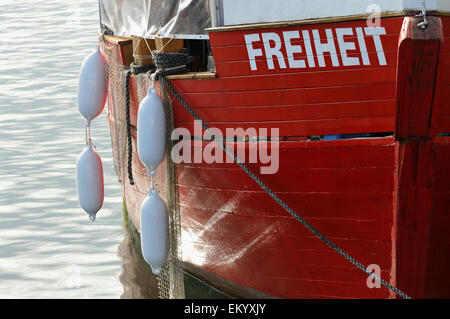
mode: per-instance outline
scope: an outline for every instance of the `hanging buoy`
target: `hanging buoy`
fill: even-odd
[[[152,85],[149,89],[146,97],[141,102],[139,106],[137,124],[137,138],[138,154],[140,159],[146,166],[149,172],[155,170],[159,164],[163,161],[166,149],[166,119],[163,105]]]
[[[143,257],[151,267],[153,274],[158,275],[161,271],[162,265],[167,261],[169,245],[169,222],[166,204],[159,196],[154,184],[154,176],[158,165],[163,161],[166,150],[166,119],[163,105],[156,92],[152,84],[147,93],[147,95],[141,102],[139,107],[137,123],[137,139],[138,153],[140,160],[144,163],[151,178],[151,184],[146,198],[142,203],[140,212],[141,232],[141,244]]]
[[[104,185],[102,161],[98,153],[94,150],[91,142],[88,142],[86,148],[79,156],[77,160],[77,189],[79,204],[86,212],[91,220],[94,221],[96,214],[102,206],[104,199]]]
[[[151,267],[153,274],[158,275],[161,271],[162,265],[167,261],[169,245],[168,238],[168,231],[169,223],[166,205],[164,201],[160,198],[156,189],[152,188],[148,192],[146,199],[142,203],[140,212],[141,234],[141,245],[143,257]]]
[[[78,93],[78,99],[77,99],[79,111],[85,118],[86,120],[91,121],[101,113],[105,104],[107,93],[107,83],[105,67],[105,59],[101,52],[99,47],[86,57],[82,64],[79,78]]]

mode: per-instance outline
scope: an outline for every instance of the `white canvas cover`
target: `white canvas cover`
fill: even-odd
[[[148,38],[152,38],[157,34],[163,37],[192,38],[208,38],[207,34],[204,29],[211,27],[210,0],[99,0],[101,23],[114,32],[114,35],[121,36],[131,36],[133,35]]]
[[[422,0],[99,0],[100,8],[101,23],[106,26],[118,36],[129,36],[134,35],[147,38],[152,38],[157,34],[163,37],[173,37],[189,39],[208,39],[205,29],[216,26],[222,26],[269,22],[290,21],[321,18],[390,12],[398,12],[410,10],[420,11],[422,7]],[[424,0],[426,11],[450,12],[450,0]]]

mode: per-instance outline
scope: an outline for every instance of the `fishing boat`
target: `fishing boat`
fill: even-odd
[[[450,267],[449,231],[450,211],[450,2],[446,0],[314,0],[184,0],[100,1],[101,36],[99,44],[105,60],[108,80],[107,117],[110,127],[115,166],[123,191],[127,225],[141,231],[140,210],[151,181],[167,206],[169,241],[167,261],[160,274],[150,281],[161,297],[180,298],[450,298],[450,280],[446,272]],[[167,151],[153,178],[138,155],[139,108],[152,86],[166,111]],[[168,58],[168,66],[157,62],[157,55]],[[178,64],[169,59],[178,56],[187,58]]]

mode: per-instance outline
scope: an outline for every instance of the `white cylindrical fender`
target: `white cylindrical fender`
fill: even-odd
[[[166,149],[166,119],[164,107],[154,88],[149,88],[147,95],[141,102],[139,106],[137,122],[137,138],[138,154],[140,159],[147,167],[149,171],[156,169],[159,164],[163,161]]]
[[[104,199],[104,183],[102,162],[100,156],[93,148],[91,143],[89,143],[83,152],[79,156],[77,160],[77,190],[79,203],[81,207],[89,214],[89,218],[93,221],[95,220],[95,214],[101,209]]]
[[[97,117],[102,111],[105,104],[107,93],[107,81],[105,67],[105,59],[101,52],[99,47],[86,57],[82,64],[79,78],[78,93],[78,98],[77,100],[79,111],[88,121],[90,121]]]
[[[154,274],[158,275],[160,272],[163,265],[167,260],[168,256],[169,242],[168,234],[169,222],[166,205],[164,201],[160,197],[156,189],[154,190],[149,190],[148,195],[144,201],[142,202],[140,214],[141,232],[141,246],[143,257],[151,267]]]

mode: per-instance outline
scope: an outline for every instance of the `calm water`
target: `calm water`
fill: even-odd
[[[88,53],[96,47],[98,24],[98,6],[95,0],[66,1],[62,0],[42,1],[1,0],[0,7],[0,298],[119,298],[124,288],[119,281],[121,261],[117,255],[118,246],[122,239],[122,194],[113,168],[111,144],[105,112],[92,123],[92,134],[95,145],[103,160],[105,179],[105,201],[95,223],[90,222],[87,215],[79,207],[76,194],[75,161],[84,146],[84,121],[76,106],[77,79],[81,62]]]

